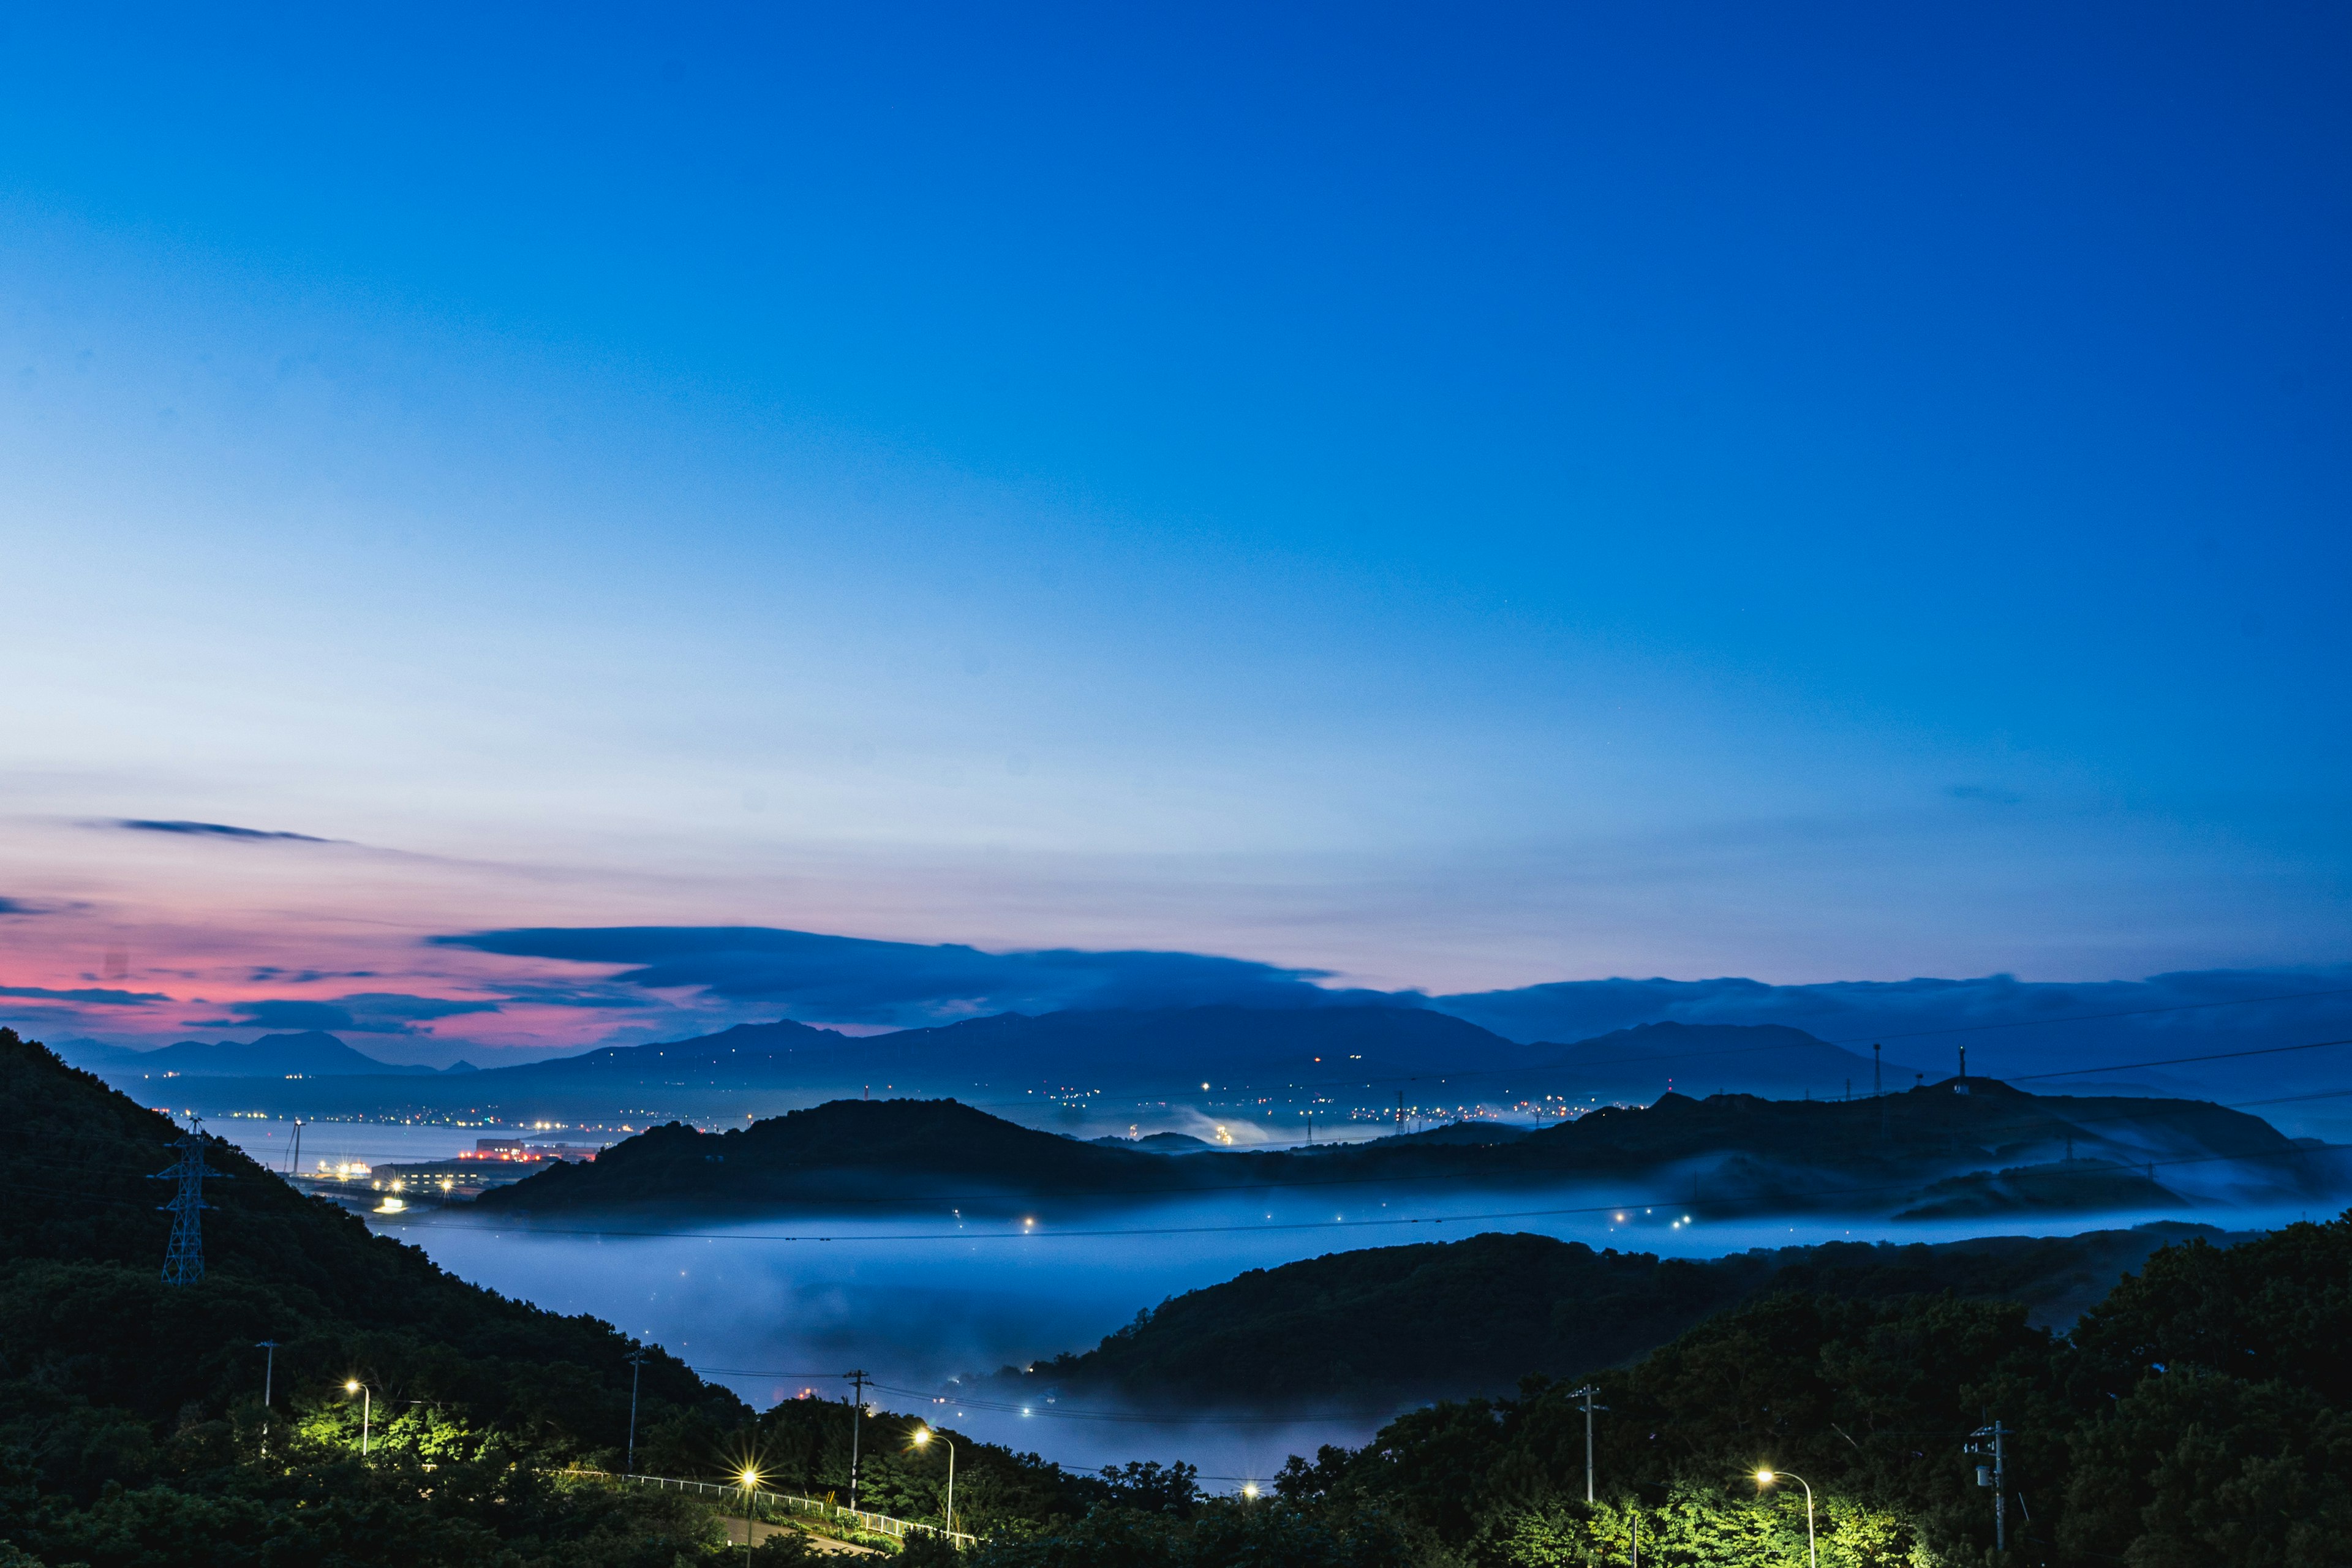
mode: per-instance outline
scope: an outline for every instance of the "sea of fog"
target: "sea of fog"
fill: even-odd
[[[921,1412],[961,1430],[1083,1468],[1139,1458],[1191,1461],[1218,1490],[1268,1478],[1289,1454],[1363,1442],[1392,1411],[1354,1408],[1284,1421],[1206,1411],[1108,1407],[1097,1399],[1000,1408],[1001,1390],[974,1404],[947,1395],[948,1380],[1087,1348],[1166,1298],[1256,1268],[1354,1248],[1451,1239],[1492,1230],[1533,1232],[1606,1247],[1693,1258],[1840,1239],[1943,1241],[1986,1234],[2057,1235],[2183,1218],[2243,1231],[2319,1215],[2313,1210],[2228,1205],[2000,1223],[1979,1220],[1913,1224],[1824,1218],[1684,1222],[1684,1211],[1617,1184],[1489,1193],[1441,1182],[1412,1190],[1357,1186],[1327,1193],[1219,1195],[1083,1208],[1044,1203],[1011,1222],[939,1213],[751,1220],[692,1226],[637,1221],[487,1225],[459,1211],[371,1217],[459,1276],[562,1312],[590,1312],[666,1349],[759,1406],[805,1394],[839,1397],[842,1373],[862,1367],[882,1384],[881,1408]],[[303,1163],[344,1157],[375,1163],[455,1154],[479,1131],[318,1122],[303,1129]],[[290,1130],[279,1123],[230,1122],[226,1134],[256,1157],[282,1169]]]

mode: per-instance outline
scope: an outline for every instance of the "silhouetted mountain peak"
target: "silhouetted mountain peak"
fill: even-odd
[[[332,1033],[312,1030],[264,1036],[248,1043],[184,1040],[152,1051],[114,1054],[94,1066],[101,1074],[216,1078],[351,1077],[383,1075],[410,1076],[432,1074],[436,1069],[422,1066],[388,1064],[358,1051]]]

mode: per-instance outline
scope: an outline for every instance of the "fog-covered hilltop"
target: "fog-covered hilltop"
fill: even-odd
[[[1987,1212],[2030,1209],[2088,1211],[2183,1203],[2185,1194],[2229,1188],[2275,1194],[2327,1192],[2342,1175],[2330,1152],[2302,1148],[2257,1118],[2203,1102],[2038,1096],[1976,1079],[1853,1102],[1667,1095],[1650,1107],[1611,1107],[1504,1142],[1443,1141],[1417,1135],[1328,1148],[1258,1152],[1204,1151],[1178,1159],[1042,1132],[949,1100],[837,1101],[717,1133],[670,1124],[622,1142],[590,1164],[559,1166],[481,1197],[483,1208],[535,1213],[656,1206],[684,1211],[973,1206],[1046,1196],[1106,1203],[1226,1190],[1338,1188],[1363,1183],[1402,1192],[1424,1180],[1506,1188],[1602,1181],[1622,1186],[1611,1201],[1655,1199],[1711,1215],[1819,1210],[1884,1214],[1963,1196]],[[1974,1179],[1963,1194],[1937,1184]]]

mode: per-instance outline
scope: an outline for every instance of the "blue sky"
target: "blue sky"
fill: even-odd
[[[419,993],[470,984],[428,936],[501,927],[747,924],[991,949],[1197,951],[1441,993],[1622,973],[1800,982],[2009,972],[2047,980],[2342,961],[2347,949],[2347,650],[2348,28],[2325,8],[1202,8],[87,9],[27,6],[0,23],[0,572],[13,586],[0,804],[30,986],[104,981],[255,1001],[232,973],[398,966]],[[120,833],[116,820],[208,821],[333,840],[328,847]]]

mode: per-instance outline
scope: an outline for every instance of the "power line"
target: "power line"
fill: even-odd
[[[2091,1015],[2073,1015],[2043,1019],[2031,1019],[1876,1035],[1826,1042],[1832,1044],[1856,1044],[1867,1039],[1883,1040],[2094,1021],[2216,1008],[2352,995],[2352,988],[2272,996],[2231,999]]]
[[[2257,1048],[2135,1063],[2116,1064],[2098,1068],[2025,1075],[2011,1075],[2002,1081],[2032,1081],[2055,1078],[2076,1078],[2148,1068],[2290,1053],[2352,1044],[2352,1037],[2297,1045]]]

